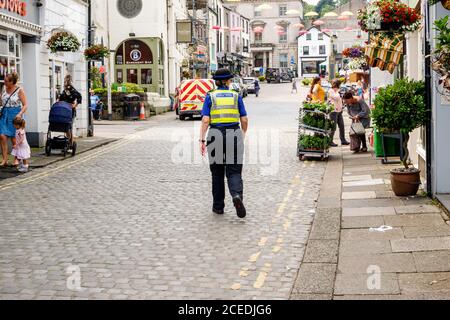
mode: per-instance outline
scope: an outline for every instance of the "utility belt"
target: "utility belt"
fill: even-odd
[[[228,129],[233,130],[237,130],[241,129],[240,126],[240,124],[234,124],[232,125],[224,126],[214,125],[210,125],[210,129],[217,129],[224,132]]]

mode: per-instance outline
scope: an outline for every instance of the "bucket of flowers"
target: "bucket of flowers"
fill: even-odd
[[[367,32],[371,31],[398,32],[402,33],[415,31],[420,27],[421,21],[421,15],[416,9],[412,8],[398,0],[378,0],[358,11],[358,21],[362,30]]]
[[[93,61],[97,61],[101,60],[109,55],[109,49],[103,45],[94,45],[89,47],[84,51],[84,55],[87,61],[88,60]]]
[[[360,46],[352,46],[354,47],[344,49],[344,50],[342,53],[344,57],[349,58],[360,58],[364,56],[364,48]]]
[[[80,43],[76,36],[69,32],[65,31],[60,31],[53,34],[47,42],[47,48],[51,50],[52,53],[61,52],[77,52],[80,47]]]

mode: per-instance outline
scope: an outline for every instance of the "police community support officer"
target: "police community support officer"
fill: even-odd
[[[218,69],[213,78],[216,82],[217,89],[210,92],[206,97],[202,113],[203,118],[200,135],[200,149],[203,156],[209,155],[210,168],[212,175],[212,185],[214,202],[213,207],[213,212],[220,215],[224,214],[225,202],[225,175],[226,175],[229,189],[238,217],[241,218],[246,218],[246,210],[243,201],[243,182],[242,178],[244,149],[244,137],[248,128],[248,118],[242,98],[237,92],[230,90],[231,80],[234,76],[226,69]],[[205,139],[209,126],[208,139]],[[243,126],[241,131],[240,123]]]

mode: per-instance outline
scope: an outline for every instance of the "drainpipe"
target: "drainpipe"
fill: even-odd
[[[88,71],[87,80],[87,88],[88,120],[88,137],[93,137],[94,135],[94,130],[93,119],[91,109],[91,101],[90,97],[91,81],[91,63],[89,60],[87,63],[87,73]],[[87,45],[88,47],[92,45],[92,15],[91,0],[88,0],[88,40]]]
[[[432,86],[431,63],[431,58],[430,56],[431,52],[430,41],[431,37],[430,32],[430,14],[429,10],[428,1],[425,1],[424,7],[425,13],[425,33],[424,37],[425,47],[425,98],[426,106],[428,110],[427,116],[426,133],[426,152],[427,184],[426,183],[427,190],[426,190],[428,197],[433,197],[432,178],[432,110]]]

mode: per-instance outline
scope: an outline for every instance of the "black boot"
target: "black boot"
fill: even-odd
[[[245,218],[247,213],[241,196],[234,196],[233,199],[234,206],[235,206],[238,217],[242,219]]]

